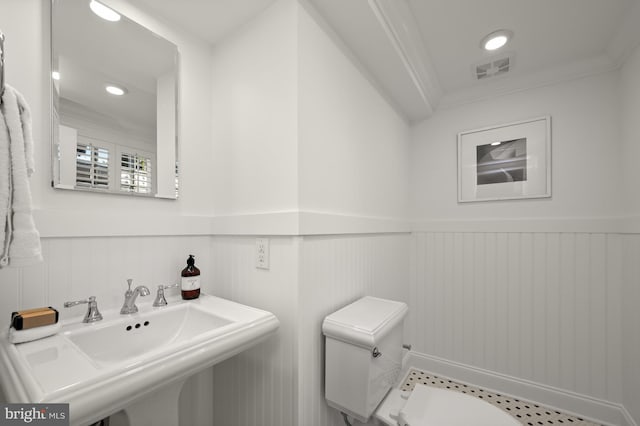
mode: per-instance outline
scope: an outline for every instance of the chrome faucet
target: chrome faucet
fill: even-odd
[[[120,312],[122,314],[130,314],[138,312],[138,308],[135,304],[135,301],[138,295],[145,296],[149,295],[150,293],[149,289],[145,286],[138,286],[133,290],[131,290],[132,279],[127,279],[128,289],[125,293],[125,300]]]
[[[164,295],[164,290],[172,288],[178,288],[179,286],[179,282],[178,284],[168,285],[158,285],[157,295],[155,300],[153,303],[153,307],[160,307],[165,306],[168,304],[166,299]]]
[[[81,304],[88,303],[88,309],[83,320],[84,323],[89,323],[99,321],[103,319],[101,313],[99,312],[95,296],[90,296],[89,298],[84,300],[64,302],[64,307],[67,308]]]

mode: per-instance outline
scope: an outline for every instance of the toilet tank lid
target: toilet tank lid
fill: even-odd
[[[376,346],[381,338],[385,336],[394,328],[403,321],[408,311],[406,303],[369,296],[366,296],[327,316],[324,320],[322,328],[324,336],[333,338],[367,348],[372,348]]]

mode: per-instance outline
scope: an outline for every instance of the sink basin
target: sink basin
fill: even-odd
[[[184,303],[174,307],[169,307],[149,314],[112,322],[65,332],[63,334],[95,363],[102,366],[134,359],[145,354],[148,354],[166,347],[179,346],[199,336],[214,332],[220,328],[232,324],[231,320],[215,315],[193,304]]]
[[[277,330],[279,323],[275,316],[268,312],[202,293],[199,299],[184,301],[177,296],[167,299],[170,305],[159,308],[152,308],[149,301],[138,300],[139,312],[131,315],[120,315],[118,310],[102,311],[104,320],[87,325],[78,318],[63,321],[61,333],[40,340],[13,345],[8,342],[6,333],[0,337],[0,383],[9,403],[70,403],[71,425],[89,424],[125,408],[131,419],[134,410],[127,411],[137,401],[153,398],[158,401],[158,392],[174,384],[170,399],[176,399],[159,405],[168,407],[177,402],[180,388],[185,379],[264,340]],[[149,410],[139,410],[144,416]],[[160,411],[159,417],[168,416]],[[165,420],[166,425],[175,420]]]

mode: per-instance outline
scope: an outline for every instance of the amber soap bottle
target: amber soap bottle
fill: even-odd
[[[182,270],[181,275],[181,294],[183,299],[188,300],[198,298],[200,294],[200,270],[195,265],[195,260],[193,255],[189,255],[187,262],[187,267]]]

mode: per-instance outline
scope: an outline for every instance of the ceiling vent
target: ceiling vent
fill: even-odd
[[[510,54],[494,57],[476,64],[472,66],[472,69],[475,79],[479,80],[483,80],[491,77],[503,75],[510,71],[513,66],[513,55]]]

